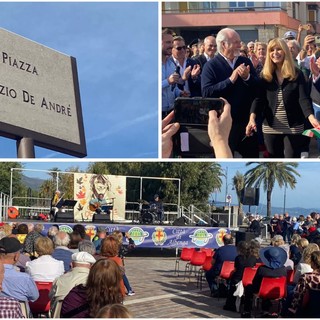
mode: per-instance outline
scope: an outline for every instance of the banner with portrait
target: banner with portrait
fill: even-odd
[[[74,173],[74,198],[77,202],[74,208],[74,219],[77,221],[92,221],[92,217],[95,213],[90,204],[102,194],[107,204],[112,207],[110,214],[112,220],[125,220],[126,186],[126,177],[124,176],[104,175],[100,174]]]

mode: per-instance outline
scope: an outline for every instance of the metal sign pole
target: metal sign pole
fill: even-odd
[[[35,158],[34,142],[32,138],[23,137],[23,138],[17,140],[17,157],[20,158]]]

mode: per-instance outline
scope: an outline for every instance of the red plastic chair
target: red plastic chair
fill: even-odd
[[[45,282],[35,281],[36,285],[39,291],[39,298],[35,301],[33,302],[29,302],[30,309],[34,317],[38,317],[41,313],[42,314],[48,315],[48,314],[50,310],[50,304],[49,293],[51,289],[52,285],[52,282]]]
[[[201,248],[200,251],[205,252],[207,256],[213,257],[214,253],[214,250],[210,248]]]
[[[244,287],[248,286],[248,285],[252,284],[253,279],[256,273],[258,268],[256,267],[245,267],[244,270],[242,278],[242,282]]]
[[[219,275],[217,278],[218,292],[218,301],[219,299],[219,287],[222,282],[228,282],[234,270],[234,261],[224,261]]]
[[[209,271],[212,267],[212,258],[211,256],[207,256],[205,261],[201,268],[199,269],[198,274],[197,283],[197,287],[201,286],[200,287],[200,290],[202,290],[202,288],[203,274],[207,271]]]
[[[286,288],[287,278],[285,277],[269,278],[271,277],[264,277],[262,280],[260,288],[259,293],[254,295],[253,305],[254,313],[254,317],[256,317],[258,311],[260,306],[260,301],[263,300],[277,300],[278,302],[278,314],[280,313],[281,307],[281,300],[285,298],[286,298],[287,293]]]
[[[294,282],[294,270],[287,270],[287,284],[293,284]]]
[[[190,277],[193,269],[195,270],[195,274],[197,274],[196,270],[198,266],[199,267],[200,267],[204,264],[207,257],[207,256],[206,252],[200,251],[196,251],[196,249],[193,253],[189,263],[186,264],[185,269],[185,277],[186,275],[187,270],[189,270],[189,280],[190,282]]]
[[[257,268],[265,264],[261,263],[263,262],[259,262],[255,264],[255,268],[256,266]]]
[[[180,256],[177,260],[176,258],[175,267],[175,273],[174,271],[175,275],[177,271],[178,275],[179,277],[179,265],[180,261],[187,261],[187,262],[191,260],[192,255],[195,250],[195,248],[183,248],[181,252]]]

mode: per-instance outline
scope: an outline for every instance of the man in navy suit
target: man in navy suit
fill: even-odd
[[[250,137],[246,137],[245,130],[249,116],[251,104],[254,98],[258,80],[255,70],[250,59],[240,56],[240,50],[241,46],[239,34],[234,29],[226,28],[219,31],[216,38],[218,54],[211,60],[206,63],[202,72],[201,77],[202,96],[217,98],[222,97],[228,100],[231,105],[231,113],[233,121],[231,131],[229,137],[229,145],[232,151],[238,151],[243,158],[258,158],[259,154],[257,134],[253,133]]]
[[[210,60],[214,58],[215,55],[217,50],[217,46],[215,37],[211,36],[207,36],[204,40],[204,53],[195,58],[196,63],[200,65],[201,70],[203,70],[205,63]]]

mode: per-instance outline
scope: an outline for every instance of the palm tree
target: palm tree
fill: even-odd
[[[256,166],[245,173],[245,185],[248,187],[259,187],[262,185],[265,192],[267,192],[267,216],[271,218],[271,195],[274,188],[276,181],[280,188],[289,186],[292,189],[294,189],[297,181],[295,176],[300,177],[300,174],[294,169],[298,167],[298,162],[248,162],[246,166],[257,164]]]
[[[238,201],[238,210],[239,224],[242,224],[243,216],[243,205],[241,201],[241,193],[244,188],[245,182],[245,178],[243,174],[238,171],[237,171],[235,176],[234,176],[232,180],[236,193]]]

